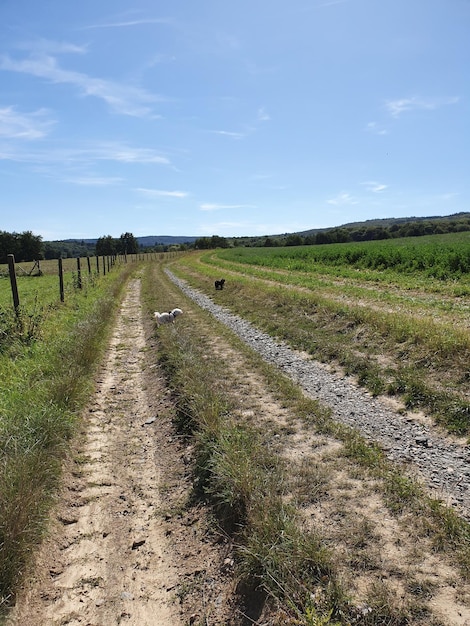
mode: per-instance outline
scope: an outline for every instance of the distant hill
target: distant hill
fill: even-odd
[[[143,237],[135,237],[140,245],[146,247],[151,247],[160,244],[165,245],[194,243],[198,237],[184,236],[145,236]]]
[[[320,232],[330,231],[334,229],[350,229],[371,228],[375,228],[379,227],[388,228],[392,226],[397,226],[411,223],[432,221],[433,222],[456,220],[465,219],[470,219],[470,212],[461,212],[455,214],[444,216],[407,217],[395,218],[387,218],[373,219],[364,221],[347,223],[337,227],[331,227],[315,229],[312,229],[295,233],[302,236],[307,236],[314,235]]]
[[[228,237],[224,238],[229,245],[245,245],[250,246],[265,245],[266,238],[271,239],[273,245],[298,245],[302,243],[331,243],[349,241],[360,241],[372,239],[381,239],[389,237],[404,237],[447,232],[454,232],[460,230],[470,230],[470,212],[462,212],[444,216],[407,217],[393,218],[383,218],[347,223],[340,226],[320,228],[281,234],[260,236]],[[46,258],[56,258],[47,255],[47,249],[53,254],[59,249],[68,256],[86,255],[94,249],[98,239],[69,239],[58,241],[44,242],[46,249]],[[166,248],[172,245],[185,244],[191,245],[200,238],[192,236],[176,236],[150,235],[135,238],[141,248],[153,248],[160,245]]]
[[[192,243],[198,238],[189,236],[145,236],[136,238],[140,246],[149,247],[157,245],[167,245],[187,243]],[[57,241],[44,242],[46,243],[55,244],[67,243],[66,244],[83,243],[87,245],[96,245],[98,238],[92,239],[68,239]]]

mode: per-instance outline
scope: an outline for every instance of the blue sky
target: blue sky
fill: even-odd
[[[461,0],[205,0],[79,0],[0,0],[0,230],[19,232],[30,230],[46,239],[90,238],[131,232],[135,235],[250,236],[300,231],[374,218],[441,215],[470,210],[469,163],[470,129],[470,0]]]

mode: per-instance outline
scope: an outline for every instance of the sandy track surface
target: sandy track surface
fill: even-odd
[[[35,575],[20,595],[16,606],[7,623],[14,626],[63,625],[111,626],[115,624],[172,626],[195,622],[217,604],[219,614],[223,615],[225,598],[222,584],[217,584],[219,564],[227,552],[221,540],[215,548],[205,524],[203,511],[182,507],[188,498],[189,478],[185,464],[185,450],[174,433],[171,424],[171,403],[157,365],[152,365],[146,357],[149,340],[146,336],[140,308],[140,280],[132,280],[125,297],[96,390],[94,401],[88,410],[81,439],[66,468],[64,485],[51,525],[50,532],[39,555]]]

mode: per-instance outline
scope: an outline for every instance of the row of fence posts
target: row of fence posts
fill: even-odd
[[[16,275],[16,268],[15,259],[13,254],[8,254],[8,267],[14,307],[16,314],[19,314],[20,301],[19,296]],[[58,262],[60,301],[64,302],[65,298],[64,283],[63,260],[59,257]],[[116,262],[117,256],[102,256],[102,267],[103,277],[113,267]],[[77,267],[77,287],[82,290],[82,278],[81,257],[76,257]],[[91,261],[90,257],[86,257],[87,262],[88,274],[92,275]],[[100,257],[96,257],[96,272],[100,275]],[[124,255],[124,262],[127,262],[127,255]],[[37,266],[40,273],[39,261],[37,262]]]
[[[122,262],[127,263],[129,255],[133,261],[140,261],[157,258],[163,254],[167,254],[169,259],[178,252],[168,253],[144,253],[117,255],[102,256],[102,268],[103,276],[110,271],[120,257]],[[14,308],[17,315],[19,314],[20,303],[17,285],[15,259],[13,254],[8,254],[8,264]],[[59,257],[58,262],[59,283],[60,297],[62,303],[65,299],[63,269],[63,260]],[[82,290],[82,277],[81,258],[76,256],[77,268],[77,287]],[[86,257],[88,274],[92,275],[91,261],[90,257]],[[96,272],[100,275],[100,257],[96,255]],[[36,261],[34,267],[37,267],[40,275],[41,273],[40,266],[40,262]]]

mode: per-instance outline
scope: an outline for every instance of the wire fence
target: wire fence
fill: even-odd
[[[88,276],[103,274],[104,275],[112,269],[117,262],[127,262],[127,257],[108,256],[98,257],[93,257],[94,261],[93,266],[91,257],[82,258],[78,257],[74,260],[75,264],[75,271],[74,280],[75,286],[79,289],[83,289],[83,272],[86,272]],[[8,254],[8,273],[10,281],[12,299],[15,312],[19,313],[21,303],[17,277],[20,276],[42,276],[44,273],[41,268],[41,261],[35,261],[29,273],[21,266],[16,264],[15,259],[13,254]],[[62,258],[57,259],[58,295],[61,302],[65,302],[64,273],[64,262]]]
[[[0,277],[9,278],[14,311],[19,314],[22,303],[22,293],[18,285],[24,285],[26,280],[38,277],[55,275],[57,279],[56,299],[65,302],[67,292],[66,280],[76,289],[80,290],[92,284],[98,277],[103,276],[112,271],[115,266],[131,262],[151,260],[171,256],[176,253],[166,252],[168,253],[142,253],[123,255],[111,255],[88,257],[81,257],[42,261],[33,261],[32,266],[16,263],[13,253],[8,255],[8,264],[0,267]]]

